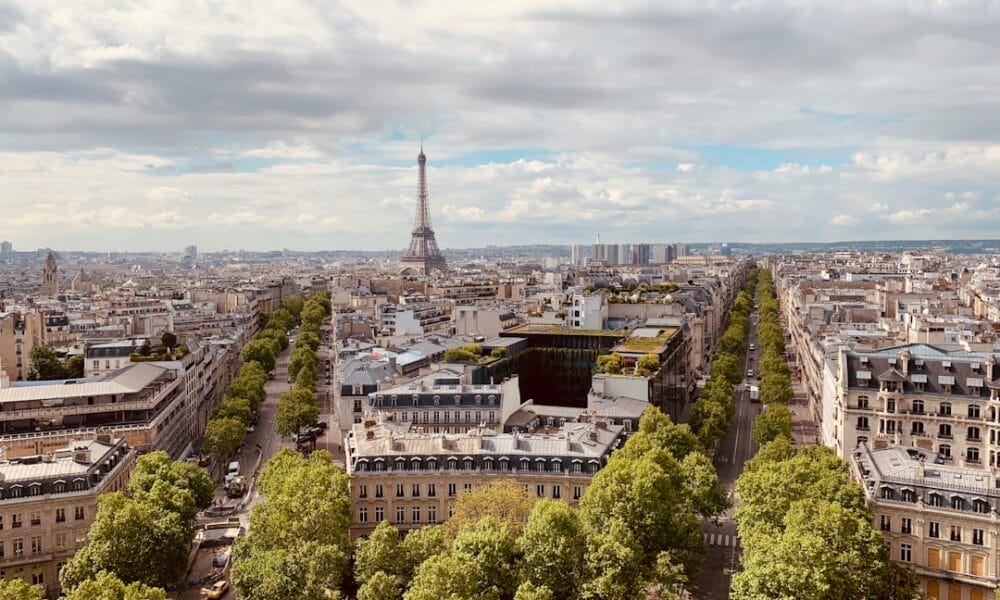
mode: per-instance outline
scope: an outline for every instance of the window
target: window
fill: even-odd
[[[418,506],[414,506],[411,511],[412,515],[412,523],[421,523],[421,508]]]
[[[904,543],[900,545],[900,560],[903,562],[912,562],[912,548],[911,544]]]
[[[981,410],[979,405],[973,404],[968,405],[968,417],[971,418],[977,418],[977,419],[981,417]]]
[[[984,545],[984,529],[972,529],[972,544],[981,546]]]
[[[943,423],[939,425],[938,437],[945,438],[952,438],[951,424]]]
[[[895,399],[890,398],[886,400],[886,412],[891,413],[895,413],[896,409],[896,404]]]
[[[880,493],[880,497],[884,499],[895,500],[895,492],[892,488],[888,487],[882,487]]]
[[[929,504],[934,507],[940,507],[944,505],[943,497],[939,494],[935,493],[931,493],[929,497]]]
[[[436,495],[436,484],[434,483],[428,483],[427,486],[427,495],[430,497],[435,497]]]
[[[42,554],[42,539],[39,535],[31,538],[31,550],[32,556],[36,556]]]
[[[359,485],[358,490],[358,497],[362,499],[366,498],[368,497],[367,486],[368,485]]]
[[[0,560],[4,559],[5,553],[5,543],[2,541],[0,541]]]
[[[55,546],[57,550],[65,550],[67,547],[67,532],[60,532],[55,534]]]
[[[545,488],[544,484],[537,484],[536,487],[536,495],[539,497],[544,497],[545,493]]]
[[[74,512],[75,520],[84,520],[85,516],[84,506],[76,506]]]
[[[574,486],[573,491],[573,499],[575,500],[579,500],[582,496],[582,486]]]
[[[951,526],[950,537],[951,541],[962,542],[962,534],[960,526]]]
[[[44,571],[38,571],[32,573],[32,585],[44,585]]]
[[[404,497],[405,494],[404,489],[404,485],[402,484],[397,484],[396,487],[396,497]]]
[[[437,506],[428,506],[428,521],[433,524],[437,522]]]
[[[891,518],[887,515],[880,515],[880,529],[887,532],[891,531]]]
[[[419,497],[420,495],[420,484],[412,484],[411,491],[411,496],[414,497]]]
[[[972,463],[980,463],[980,452],[978,448],[967,448],[966,454],[966,458],[967,462]]]
[[[457,487],[455,483],[449,483],[448,486],[448,497],[452,497],[456,496],[457,492]]]
[[[959,496],[952,496],[951,501],[951,508],[955,510],[965,510],[965,502],[963,498]]]
[[[951,405],[948,403],[941,403],[939,406],[939,415],[946,416],[951,416]]]
[[[62,523],[66,521],[65,507],[56,509],[55,521],[58,523]]]
[[[977,513],[985,514],[990,512],[990,505],[988,502],[981,499],[975,499],[973,502],[973,511]]]
[[[377,498],[381,498],[384,496],[383,489],[383,485],[379,484],[375,486],[375,497]]]
[[[968,441],[976,441],[976,442],[980,441],[980,429],[977,427],[967,427],[967,437]]]
[[[358,519],[360,523],[367,523],[368,519],[368,509],[365,507],[360,507],[358,513]]]
[[[924,404],[923,400],[917,399],[912,402],[912,412],[916,414],[924,414]]]
[[[382,522],[384,519],[384,507],[376,506],[374,512],[375,522],[378,523]]]
[[[465,483],[463,486],[464,490],[469,490],[473,488],[472,483]]]
[[[558,485],[554,485],[552,489],[552,498],[556,499],[560,499],[561,497],[561,486]]]
[[[38,512],[32,512],[30,516],[30,522],[32,526],[36,526],[41,525],[41,514]]]
[[[22,538],[17,538],[13,540],[12,548],[13,546],[13,557],[24,557],[24,542]]]
[[[916,435],[922,435],[924,432],[924,426],[923,422],[919,421],[914,421],[911,426],[911,434]]]
[[[868,417],[864,416],[859,416],[857,419],[857,429],[861,431],[869,431],[869,422]]]
[[[928,537],[933,538],[940,538],[940,524],[937,522],[929,522],[928,527]]]
[[[867,409],[869,406],[869,397],[865,395],[857,397],[857,402],[858,408]]]
[[[904,534],[912,534],[912,518],[901,518],[901,527],[900,531]]]
[[[397,506],[395,510],[395,523],[403,523],[405,518],[405,509],[401,506]]]
[[[901,500],[908,502],[916,502],[917,498],[916,494],[913,490],[909,489],[903,489],[901,492]]]
[[[23,524],[23,516],[19,513],[12,514],[11,523],[12,528],[20,528]]]

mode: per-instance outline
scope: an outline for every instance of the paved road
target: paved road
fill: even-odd
[[[757,324],[755,316],[751,321],[746,353],[740,362],[740,368],[745,375],[748,369],[754,369],[755,378],[744,378],[737,396],[736,410],[729,432],[720,442],[714,458],[714,463],[721,483],[725,486],[734,502],[735,482],[742,472],[744,463],[754,456],[758,448],[752,437],[752,422],[763,405],[749,401],[749,385],[758,385],[760,351],[757,336]],[[706,551],[701,572],[692,587],[693,596],[701,600],[723,600],[728,599],[731,577],[739,568],[740,545],[738,541],[736,523],[731,519],[735,508],[731,508],[720,517],[717,524],[707,521],[703,523]],[[750,344],[754,344],[754,351],[749,350]]]

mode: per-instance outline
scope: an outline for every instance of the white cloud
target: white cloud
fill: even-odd
[[[280,3],[72,3],[42,0],[0,8],[0,207],[6,234],[20,247],[112,248],[141,241],[156,249],[194,242],[203,247],[403,247],[414,215],[416,140],[426,139],[433,216],[443,246],[583,240],[600,229],[611,239],[815,240],[826,235],[856,238],[977,236],[1000,227],[1000,146],[994,138],[997,52],[990,33],[1000,29],[1000,13],[967,3],[745,3],[737,10],[709,3],[583,2],[424,3],[384,0],[342,6],[295,0]]]

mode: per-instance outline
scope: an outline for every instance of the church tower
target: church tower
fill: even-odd
[[[41,293],[44,296],[55,297],[58,293],[59,284],[58,279],[58,267],[52,252],[49,252],[43,267],[43,277]]]

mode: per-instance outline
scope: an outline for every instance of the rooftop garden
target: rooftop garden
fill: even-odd
[[[618,346],[617,350],[630,352],[653,353],[660,349],[674,334],[678,329],[675,327],[666,327],[661,329],[659,334],[654,337],[631,337]]]

